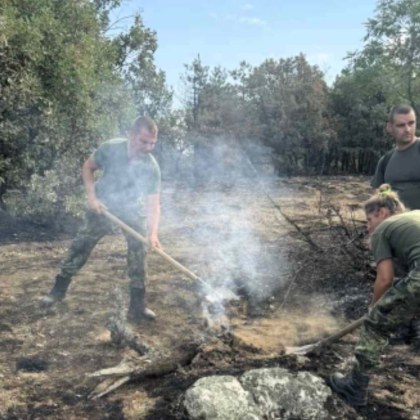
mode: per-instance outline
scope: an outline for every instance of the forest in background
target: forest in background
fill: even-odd
[[[200,177],[194,166],[203,163],[193,155],[216,143],[246,149],[260,146],[270,150],[276,175],[372,174],[380,156],[393,145],[384,131],[388,111],[393,104],[405,101],[416,109],[420,98],[420,83],[417,72],[420,67],[420,2],[416,0],[379,0],[374,16],[366,22],[366,35],[360,50],[348,53],[346,67],[331,86],[327,85],[323,72],[308,62],[303,51],[299,56],[266,60],[256,67],[242,61],[235,70],[205,66],[198,53],[192,63],[186,63],[182,79],[184,88],[182,106],[173,107],[173,93],[166,83],[165,73],[154,64],[154,55],[158,46],[158,34],[144,25],[141,14],[136,15],[129,29],[116,34],[109,16],[112,10],[120,7],[121,0],[0,0],[0,212],[28,216],[38,220],[58,219],[65,214],[80,215],[83,208],[83,189],[80,176],[81,163],[101,141],[126,132],[135,116],[146,114],[158,121],[160,142],[156,152],[166,178],[180,176],[191,170]],[[210,153],[209,160],[218,158]]]

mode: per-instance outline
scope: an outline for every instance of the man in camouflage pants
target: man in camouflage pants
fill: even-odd
[[[102,144],[84,163],[82,174],[87,196],[88,207],[84,224],[79,231],[62,263],[61,271],[56,277],[54,286],[48,295],[43,298],[43,306],[50,306],[64,298],[72,278],[85,263],[96,244],[103,236],[112,232],[111,222],[101,213],[103,208],[106,208],[135,230],[146,237],[146,231],[150,247],[159,247],[158,232],[160,213],[160,187],[161,179],[159,166],[151,153],[157,141],[157,126],[149,117],[141,117],[135,120],[128,138],[119,138],[110,140]],[[155,313],[145,306],[146,249],[143,243],[125,233],[127,244],[127,257],[128,275],[130,279],[130,304],[127,318],[135,323],[144,319],[153,320]],[[99,169],[103,172],[99,180],[95,184],[94,173]]]
[[[377,264],[377,274],[374,286],[373,298],[355,350],[356,362],[351,373],[347,377],[337,372],[331,376],[329,382],[332,389],[343,397],[351,404],[355,406],[362,406],[367,404],[367,391],[371,372],[377,367],[380,355],[388,343],[388,338],[392,332],[396,331],[400,324],[411,319],[420,312],[420,210],[405,212],[404,206],[399,200],[397,194],[392,191],[386,183],[365,205],[372,250]],[[410,270],[408,276],[394,282],[394,259],[405,262]],[[420,350],[420,331],[417,330],[412,344]]]

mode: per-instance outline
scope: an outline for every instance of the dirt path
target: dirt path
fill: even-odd
[[[257,185],[247,181],[233,186],[221,185],[194,191],[186,185],[168,186],[163,193],[161,240],[167,252],[213,285],[234,290],[240,298],[225,307],[231,330],[240,343],[228,360],[222,349],[212,353],[212,358],[165,377],[128,384],[108,397],[93,401],[86,398],[99,381],[84,374],[120,363],[122,351],[110,343],[105,325],[114,308],[116,288],[126,297],[125,242],[120,234],[104,238],[95,249],[86,265],[74,280],[65,301],[54,309],[47,311],[39,307],[39,298],[49,287],[71,239],[19,241],[19,236],[0,247],[2,266],[0,280],[0,419],[106,419],[172,418],[179,393],[203,373],[236,372],[256,365],[255,357],[249,357],[249,345],[258,354],[272,355],[284,345],[310,341],[335,329],[342,320],[339,316],[333,317],[345,289],[357,288],[360,280],[320,290],[317,279],[329,273],[313,270],[310,247],[299,239],[299,235],[279,214]],[[138,333],[155,348],[168,349],[203,335],[199,287],[152,254],[149,260],[148,304],[159,314],[156,322],[139,328]],[[383,375],[376,376],[372,402],[366,410],[357,414],[343,404],[340,408],[347,418],[414,418],[416,412],[420,413],[420,402],[417,396],[420,361],[408,346],[392,347],[384,361]],[[266,187],[287,213],[304,223],[319,203],[319,183],[302,177],[285,181],[267,182]],[[340,366],[352,350],[352,337],[318,358],[299,363],[294,360],[279,362],[296,369],[307,369],[326,375]],[[366,181],[355,178],[335,178],[323,183],[323,193],[343,203],[366,198]],[[302,267],[296,255],[309,255]],[[367,300],[368,283],[360,293]],[[258,312],[263,316],[252,318]]]

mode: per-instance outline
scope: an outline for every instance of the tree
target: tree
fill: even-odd
[[[166,85],[166,77],[164,72],[157,69],[154,60],[154,55],[157,48],[157,40],[156,33],[145,26],[140,14],[136,14],[133,23],[128,32],[119,35],[113,39],[113,44],[117,48],[118,54],[117,62],[119,69],[124,76],[128,88],[132,93],[137,115],[148,115],[157,120],[164,118],[168,118],[171,110],[173,92],[168,89]]]
[[[416,0],[380,0],[377,7],[375,16],[367,21],[367,33],[365,39],[366,44],[361,52],[357,52],[351,55],[353,69],[365,68],[380,64],[393,71],[395,75],[392,80],[394,90],[399,92],[399,101],[409,101],[416,110],[420,94],[420,83],[417,76],[420,63],[420,2]]]
[[[193,61],[191,65],[184,65],[185,69],[185,73],[182,77],[186,92],[185,97],[186,120],[188,128],[190,132],[199,131],[200,117],[203,110],[203,92],[205,87],[208,82],[209,72],[209,67],[202,64],[200,56],[199,54]]]
[[[380,156],[392,147],[392,140],[386,135],[384,128],[389,110],[395,103],[409,102],[418,113],[416,106],[420,99],[420,84],[417,78],[417,69],[420,64],[420,2],[413,0],[380,0],[374,17],[368,20],[364,46],[362,50],[351,53],[347,57],[349,62],[348,66],[337,79],[331,93],[331,109],[338,136],[338,140],[329,157],[333,170],[354,173],[373,173]]]
[[[371,174],[375,169],[378,160],[383,153],[391,148],[392,142],[385,134],[384,129],[388,111],[395,99],[392,86],[393,74],[381,64],[378,63],[370,67],[344,71],[336,80],[330,94],[331,113],[333,117],[337,136],[337,142],[328,155],[329,165],[334,172]]]
[[[325,168],[325,161],[329,146],[329,142],[333,140],[334,133],[330,125],[328,113],[328,91],[321,71],[315,66],[311,66],[302,54],[295,57],[277,60],[271,59],[265,61],[260,66],[253,68],[246,80],[246,96],[252,105],[254,134],[259,140],[273,148],[276,156],[278,171],[289,173],[303,171],[308,172],[323,173]]]
[[[2,124],[0,124],[0,205],[4,204],[4,195],[11,189],[18,189],[26,194],[19,211],[41,214],[45,218],[76,210],[81,190],[80,167],[82,162],[97,144],[111,134],[121,132],[138,112],[159,113],[153,110],[153,101],[145,100],[143,109],[133,84],[138,82],[138,74],[152,74],[157,83],[147,82],[149,98],[154,90],[163,89],[164,75],[154,68],[153,55],[156,48],[156,36],[137,19],[131,29],[115,39],[109,38],[106,34],[109,23],[109,11],[120,4],[120,0],[40,0],[35,2],[30,0],[3,0],[0,12],[0,108]]]

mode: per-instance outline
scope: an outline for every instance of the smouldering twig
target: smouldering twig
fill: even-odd
[[[315,250],[320,253],[325,251],[313,241],[309,234],[304,231],[296,222],[285,214],[280,206],[272,197],[265,187],[260,177],[258,172],[247,154],[243,149],[239,149],[243,152],[244,157],[251,169],[254,173],[255,177],[263,192],[269,200],[287,222],[294,227],[299,234],[304,237],[305,241]]]
[[[298,276],[300,272],[303,268],[303,266],[301,266],[295,273],[294,277],[293,278],[290,282],[286,292],[283,300],[279,307],[279,309],[282,309],[285,304],[290,293],[292,287]]]

